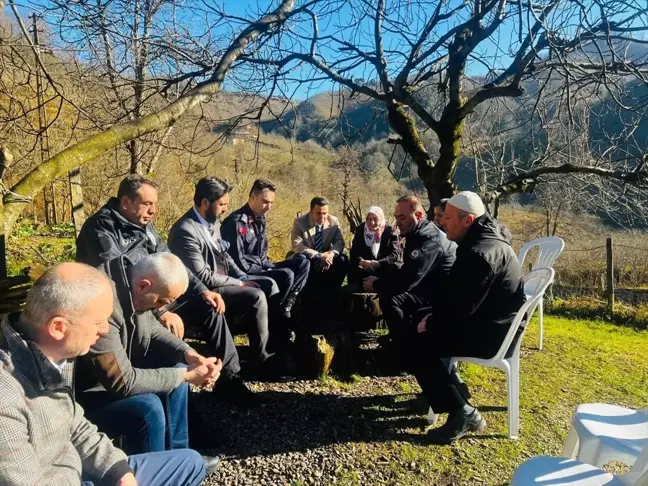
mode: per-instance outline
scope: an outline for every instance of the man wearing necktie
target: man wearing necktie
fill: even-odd
[[[271,377],[278,374],[285,379],[289,376],[280,370],[281,366],[273,351],[276,346],[270,341],[271,335],[269,324],[269,302],[274,302],[279,290],[276,281],[266,276],[248,275],[238,267],[228,252],[229,243],[221,238],[219,217],[227,210],[231,188],[227,183],[214,176],[201,178],[196,185],[193,207],[173,225],[169,235],[169,247],[198,278],[209,288],[219,293],[224,299],[228,314],[233,315],[243,315],[251,345],[265,374]]]
[[[291,236],[293,250],[296,258],[306,259],[310,261],[310,271],[307,289],[314,293],[323,290],[338,289],[343,283],[348,267],[348,260],[344,252],[344,241],[341,229],[337,218],[329,214],[329,201],[324,197],[314,197],[311,202],[309,214],[297,217],[294,222]]]

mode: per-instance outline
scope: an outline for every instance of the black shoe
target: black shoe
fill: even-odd
[[[293,294],[291,293],[285,300],[283,306],[283,317],[286,319],[291,319],[292,316],[291,312],[294,305],[297,299],[297,294]]]
[[[253,408],[260,406],[261,402],[257,396],[252,392],[238,375],[231,377],[223,377],[217,381],[213,391],[218,397],[238,407],[246,409]]]
[[[216,472],[220,466],[220,458],[213,456],[206,456],[202,456],[205,468],[206,473],[205,474],[206,476]]]
[[[445,424],[428,432],[427,438],[431,443],[445,445],[450,444],[456,440],[463,437],[470,432],[475,432],[483,430],[486,426],[486,422],[476,408],[468,415],[462,410],[450,414]]]

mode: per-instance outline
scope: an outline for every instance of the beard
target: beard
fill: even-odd
[[[211,203],[206,213],[205,218],[205,219],[208,223],[213,224],[219,221],[220,217],[215,214],[215,204]]]

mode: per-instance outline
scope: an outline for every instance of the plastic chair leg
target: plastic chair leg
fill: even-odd
[[[507,377],[508,411],[508,419],[509,439],[518,439],[519,417],[519,358],[515,356],[508,360],[509,366],[506,372]]]
[[[429,411],[427,417],[427,421],[430,426],[434,426],[437,422],[438,416],[430,406]]]
[[[539,302],[539,308],[538,306],[539,312],[539,346],[538,344],[539,350],[543,350],[543,313],[544,315],[543,308],[543,297],[542,297]]]
[[[572,459],[576,458],[579,442],[579,437],[577,432],[572,423],[564,444],[563,449],[562,456]]]
[[[578,454],[577,459],[582,462],[595,466],[599,467],[600,453],[600,442],[597,440],[587,441],[589,440],[579,440]]]

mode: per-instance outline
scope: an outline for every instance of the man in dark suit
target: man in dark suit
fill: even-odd
[[[345,245],[340,225],[337,218],[329,214],[329,201],[324,197],[316,197],[311,200],[309,214],[297,217],[294,221],[291,237],[293,250],[297,259],[305,259],[310,262],[309,289],[315,293],[321,290],[338,289],[342,285],[348,269],[348,259],[343,253]]]
[[[248,275],[238,267],[228,252],[229,243],[221,238],[219,217],[227,211],[231,186],[217,177],[209,176],[199,180],[195,187],[194,204],[172,227],[169,236],[169,247],[200,280],[206,287],[218,292],[224,299],[229,313],[243,315],[248,331],[251,347],[257,351],[260,365],[272,357],[269,347],[269,301],[276,307],[279,303],[275,297],[279,295],[279,290],[275,281],[267,276]]]
[[[244,206],[233,212],[224,220],[221,228],[223,237],[229,244],[228,250],[238,267],[249,275],[260,275],[272,278],[277,284],[279,288],[278,299],[284,318],[291,319],[291,310],[299,294],[305,286],[309,271],[309,261],[292,259],[279,262],[272,262],[268,257],[268,241],[265,216],[272,208],[275,198],[276,188],[273,183],[265,179],[258,179],[253,182],[248,201]]]

